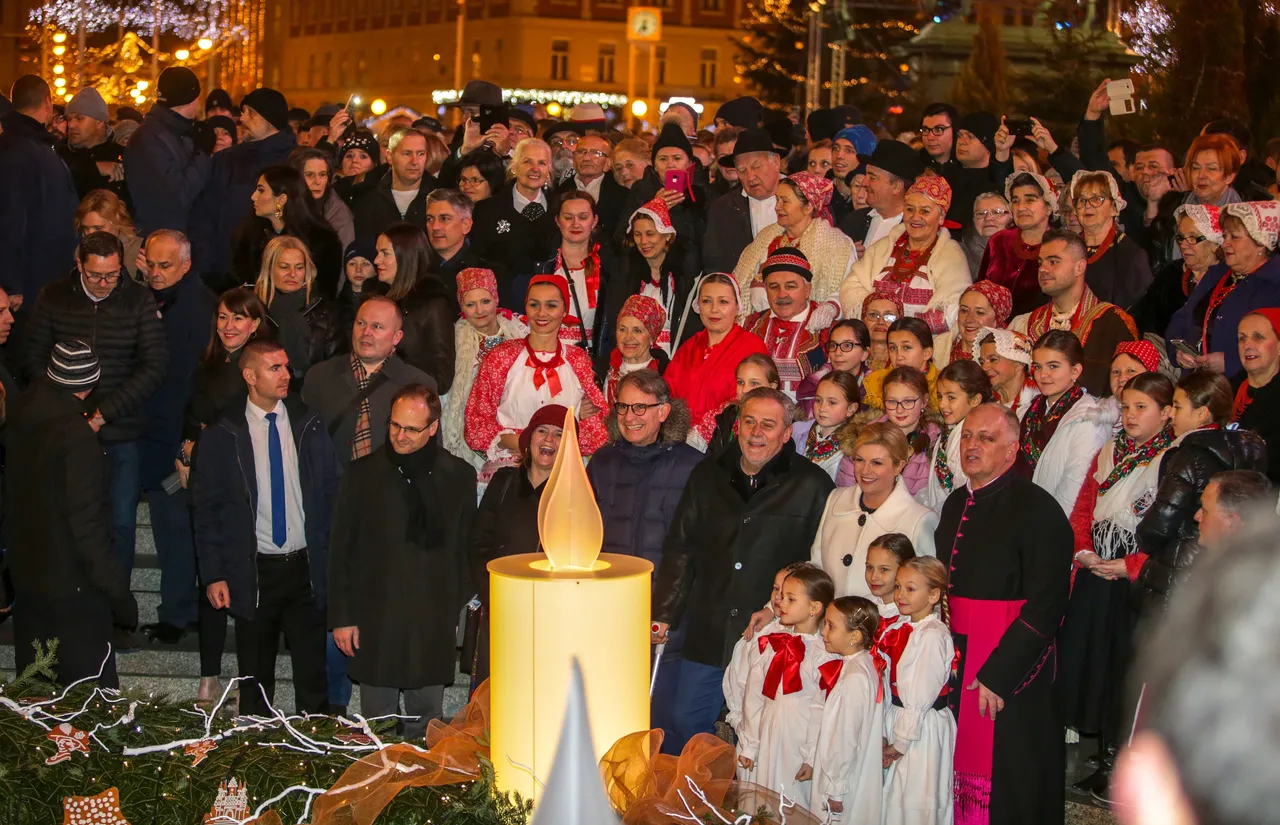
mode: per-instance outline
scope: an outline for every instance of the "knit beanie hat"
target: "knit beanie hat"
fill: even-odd
[[[691,161],[694,157],[692,146],[689,140],[683,133],[678,124],[668,121],[663,127],[652,148],[652,157],[656,157],[663,148],[677,148],[684,152]]]
[[[78,339],[56,343],[51,354],[46,374],[56,386],[76,392],[94,389],[100,377],[100,367],[98,357],[89,345]]]
[[[958,125],[957,134],[959,130],[967,131],[980,141],[991,153],[995,152],[994,136],[999,127],[999,122],[995,115],[988,112],[979,111],[971,113],[963,117]]]
[[[198,99],[200,92],[200,83],[194,72],[184,66],[172,66],[165,69],[159,76],[157,86],[157,102],[170,107],[186,105]]]
[[[285,131],[290,129],[288,115],[289,109],[284,95],[274,89],[263,87],[255,90],[245,95],[241,102],[242,108],[247,106],[251,108],[265,119],[275,128],[280,131]]]
[[[96,88],[89,87],[79,90],[66,107],[66,114],[86,116],[103,123],[109,122],[108,106]]]
[[[531,417],[526,427],[522,429],[518,437],[519,454],[524,455],[529,451],[530,443],[533,433],[540,425],[552,425],[563,428],[568,409],[562,405],[550,404],[539,408]]]
[[[345,247],[343,260],[344,268],[346,264],[355,258],[365,258],[371,265],[376,255],[376,248],[373,242],[366,238],[358,237]]]
[[[357,149],[365,151],[369,155],[375,167],[381,163],[380,152],[380,146],[374,136],[366,130],[360,130],[345,141],[342,147],[342,156],[351,151]]]

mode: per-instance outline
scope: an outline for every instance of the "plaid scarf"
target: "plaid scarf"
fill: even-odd
[[[1034,470],[1046,446],[1054,434],[1061,419],[1084,394],[1083,389],[1078,386],[1074,386],[1050,405],[1044,395],[1037,396],[1032,402],[1022,424],[1021,449],[1030,469]]]
[[[361,402],[358,413],[352,443],[352,461],[370,454],[372,447],[371,404],[367,395]],[[367,390],[371,377],[361,361],[353,353],[351,357],[353,375],[356,381],[359,393],[363,393]]]

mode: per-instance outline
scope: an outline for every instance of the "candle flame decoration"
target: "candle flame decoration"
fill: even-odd
[[[578,442],[574,407],[570,407],[567,412],[558,453],[539,504],[538,529],[551,570],[572,570],[589,571],[594,569],[601,549],[603,538],[602,518],[583,464]]]

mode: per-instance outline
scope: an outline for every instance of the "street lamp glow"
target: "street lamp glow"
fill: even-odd
[[[60,56],[64,54],[67,48],[63,45],[57,45],[53,47],[52,52],[55,56]]]
[[[63,43],[67,38],[66,34],[62,32],[58,32],[53,35],[53,43]]]
[[[149,81],[142,79],[143,80],[138,80],[136,86],[138,90],[142,91],[146,90],[149,86]]]
[[[561,106],[558,102],[552,101],[545,106],[547,114],[551,117],[559,117],[563,110]]]
[[[648,110],[647,103],[643,100],[638,99],[633,101],[630,108],[633,115],[638,118],[642,118],[646,115]]]
[[[182,61],[187,60],[190,56],[190,52],[186,49],[180,49],[175,51],[174,55],[177,60]]]
[[[62,64],[55,64],[52,69],[52,70],[55,75],[59,75],[64,74],[65,68]]]
[[[200,50],[210,50],[213,46],[213,41],[209,38],[200,38],[197,44]]]
[[[387,102],[379,97],[370,102],[370,112],[376,116],[384,114],[387,109]]]
[[[66,82],[65,78],[59,77],[54,79],[54,83],[55,87],[61,88],[65,86]]]
[[[141,91],[136,88],[129,91],[130,96],[136,99],[141,95]]]

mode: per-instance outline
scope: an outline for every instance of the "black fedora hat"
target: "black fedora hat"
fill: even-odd
[[[472,80],[466,84],[458,100],[450,104],[445,104],[450,106],[477,105],[499,106],[503,104],[502,90],[499,86],[490,82],[479,80]]]
[[[863,164],[880,168],[900,178],[912,181],[924,172],[924,164],[918,152],[906,144],[896,140],[883,140],[878,143],[870,155],[858,155],[858,160]]]
[[[780,156],[784,154],[774,145],[772,137],[766,130],[759,128],[751,128],[743,131],[737,138],[732,155],[723,156],[718,161],[719,165],[726,168],[732,168],[736,163],[736,159],[741,155],[757,152],[771,152]]]

